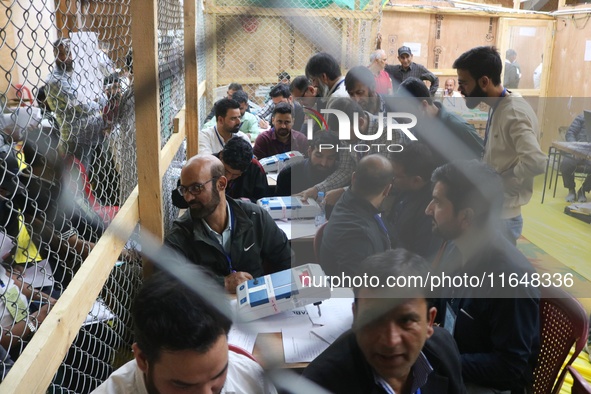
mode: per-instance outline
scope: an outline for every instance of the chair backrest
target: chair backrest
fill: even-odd
[[[326,222],[319,227],[315,235],[313,245],[314,253],[316,260],[316,262],[320,264],[320,249],[322,242],[324,230],[327,224],[327,222]]]
[[[235,353],[243,355],[258,363],[258,362],[251,353],[242,348],[232,344],[228,344],[229,351],[231,351]]]
[[[591,394],[591,384],[585,380],[585,378],[572,366],[568,366],[567,369],[571,374],[573,378],[573,382],[571,390],[571,394]]]
[[[562,289],[549,287],[551,288],[542,288],[540,303],[540,351],[534,373],[534,394],[559,393],[567,370],[563,366],[571,365],[585,345],[587,340],[589,321],[584,309],[578,301]],[[565,364],[566,359],[573,345],[576,345],[573,354]]]

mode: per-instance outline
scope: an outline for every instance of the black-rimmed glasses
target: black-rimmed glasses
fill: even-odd
[[[181,185],[176,188],[178,189],[176,189],[181,196],[184,196],[187,192],[195,196],[199,195],[204,189],[206,185],[207,184],[217,179],[219,177],[214,177],[209,180],[203,183],[195,183],[188,186],[185,186]]]

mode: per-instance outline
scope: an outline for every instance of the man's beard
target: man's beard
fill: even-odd
[[[288,136],[290,134],[291,130],[286,128],[280,128],[282,129],[277,129],[275,130],[277,135],[278,136],[283,138]]]
[[[211,215],[216,209],[220,202],[220,195],[214,183],[212,186],[212,195],[211,199],[208,203],[204,204],[195,200],[193,202],[189,202],[189,207],[192,219],[203,219]]]
[[[321,81],[318,81],[317,92],[317,96],[320,97],[327,97],[330,90],[330,88],[325,84]]]
[[[232,128],[226,127],[224,127],[225,131],[229,133],[235,134],[239,132],[241,124],[238,124],[238,125]]]
[[[482,102],[482,98],[486,97],[486,93],[481,89],[479,85],[475,85],[477,86],[467,95],[465,97],[466,106],[471,109],[475,108]]]

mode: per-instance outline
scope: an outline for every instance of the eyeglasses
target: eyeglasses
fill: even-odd
[[[213,181],[217,179],[219,177],[214,177],[209,180],[203,183],[195,183],[188,186],[185,186],[181,185],[176,189],[181,196],[184,196],[187,192],[195,196],[199,195],[204,189],[206,184]]]

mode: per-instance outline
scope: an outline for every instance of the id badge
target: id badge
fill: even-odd
[[[20,296],[20,291],[16,286],[12,286],[2,295],[5,300],[6,308],[16,323],[17,323],[25,319],[28,315],[28,309],[26,304]]]
[[[456,315],[453,310],[451,306],[447,301],[446,303],[446,308],[444,320],[444,324],[443,328],[447,330],[453,337],[454,333],[454,332],[456,320]]]

